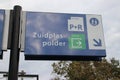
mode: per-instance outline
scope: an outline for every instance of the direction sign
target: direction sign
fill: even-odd
[[[103,34],[103,30],[101,17],[100,15],[84,14],[72,14],[58,13],[54,13],[36,12],[26,12],[26,26],[25,45],[25,55],[28,56],[38,56],[36,57],[43,56],[54,56],[61,57],[59,56],[67,57],[71,57],[69,56],[75,57],[75,56],[79,57],[83,56],[90,57],[105,57],[106,55],[104,38]],[[40,59],[39,57],[38,59]]]
[[[0,56],[3,56],[2,55],[2,45],[3,33],[4,20],[5,15],[5,11],[4,10],[0,10]],[[3,57],[0,57],[1,58]]]

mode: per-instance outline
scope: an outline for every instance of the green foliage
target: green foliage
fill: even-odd
[[[61,77],[63,77],[67,80],[120,80],[120,65],[119,61],[114,59],[113,57],[110,61],[108,61],[105,59],[104,59],[101,61],[60,61],[56,63],[54,63],[52,64],[53,68],[53,73],[58,75],[59,76],[59,80],[60,80]],[[53,80],[55,80],[54,78]]]

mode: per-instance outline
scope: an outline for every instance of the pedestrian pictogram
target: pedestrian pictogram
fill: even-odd
[[[99,23],[98,19],[96,18],[91,18],[90,20],[90,24],[94,26],[98,25]]]

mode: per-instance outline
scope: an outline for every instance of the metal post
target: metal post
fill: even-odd
[[[19,38],[20,26],[20,22],[21,8],[20,6],[14,6],[13,15],[12,29],[11,42],[11,47],[10,58],[9,69],[8,76],[8,80],[18,80],[18,71],[19,65],[18,67],[19,63],[19,51],[20,53],[19,44]]]
[[[39,80],[39,76],[37,74],[37,80]]]

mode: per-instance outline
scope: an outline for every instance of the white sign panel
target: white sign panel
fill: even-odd
[[[105,49],[105,44],[103,32],[102,22],[101,18],[102,19],[100,15],[86,15],[87,21],[87,27],[88,39],[89,49],[97,49],[95,50],[99,49],[97,50],[104,49]]]

